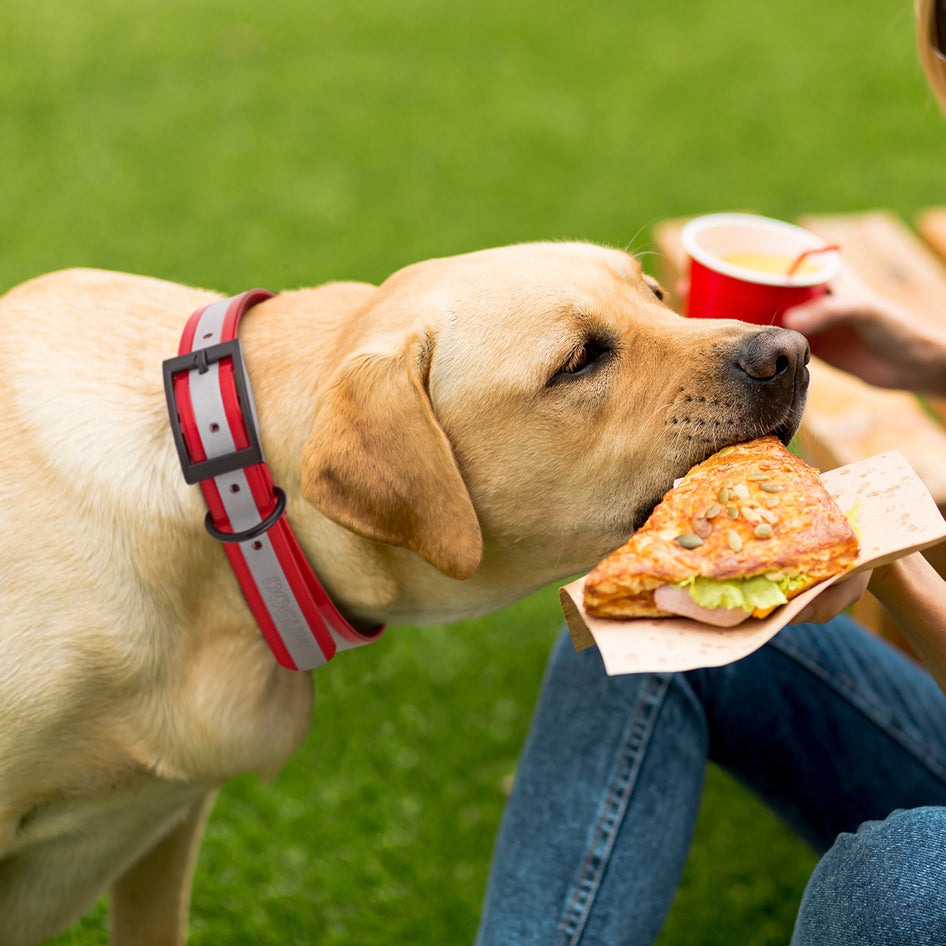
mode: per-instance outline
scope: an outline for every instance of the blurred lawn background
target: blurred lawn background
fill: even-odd
[[[83,0],[4,0],[0,22],[0,288],[56,268],[78,265],[121,269],[233,292],[257,285],[278,289],[337,279],[379,280],[410,261],[517,241],[579,237],[649,253],[649,228],[664,217],[744,208],[779,216],[887,207],[907,215],[943,200],[946,129],[916,65],[910,0],[765,4],[750,0],[564,2],[560,0],[397,0]],[[498,615],[463,626],[392,630],[381,644],[344,656],[318,676],[315,725],[303,749],[272,786],[247,776],[225,787],[209,828],[196,879],[192,921],[193,944],[311,944],[315,946],[444,946],[472,942],[506,778],[514,771],[547,653],[561,619],[552,589]],[[813,856],[740,788],[711,771],[693,854],[661,946],[784,944]],[[101,906],[58,944],[106,944],[105,915]]]

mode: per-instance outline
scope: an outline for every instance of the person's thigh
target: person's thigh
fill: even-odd
[[[946,941],[946,808],[930,807],[896,812],[883,821],[866,822],[856,833],[842,833],[817,866],[807,886],[797,920],[791,946],[942,946]]]
[[[903,654],[844,617],[825,625],[802,625],[786,628],[769,644],[743,660],[725,667],[691,672],[686,676],[705,709],[710,735],[710,758],[746,784],[818,850],[826,850],[841,831],[853,831],[864,821],[882,819],[896,809],[946,804],[946,697],[926,671]]]
[[[596,649],[576,653],[567,634],[562,634],[553,653],[496,846],[478,942],[479,946],[642,946],[653,941],[669,909],[689,847],[701,791],[707,751],[707,736],[701,708],[681,676],[663,674],[608,677]]]

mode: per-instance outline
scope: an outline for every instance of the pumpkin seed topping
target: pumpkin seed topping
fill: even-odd
[[[698,548],[704,544],[704,540],[697,535],[690,533],[686,533],[676,537],[675,541],[682,547],[686,549],[694,549]]]
[[[768,482],[759,483],[761,490],[771,493],[777,493],[782,491],[784,487],[780,484]]]
[[[741,538],[735,530],[729,529],[727,532],[727,543],[732,551],[737,552],[743,548],[743,543]]]
[[[764,539],[772,537],[773,533],[773,529],[771,524],[763,522],[757,525],[754,530],[755,538]]]

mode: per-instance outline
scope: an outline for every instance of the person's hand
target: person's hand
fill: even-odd
[[[946,329],[938,331],[902,307],[885,298],[868,286],[848,268],[844,268],[825,294],[812,301],[788,310],[783,317],[784,327],[799,331],[807,337],[814,354],[837,367],[856,375],[874,385],[946,396]]]
[[[841,613],[864,594],[871,577],[871,572],[866,571],[837,582],[827,588],[811,602],[792,620],[792,624],[805,623],[826,623]]]

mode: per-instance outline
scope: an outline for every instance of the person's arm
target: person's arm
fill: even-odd
[[[868,588],[874,594],[897,623],[920,658],[942,689],[946,692],[946,582],[921,553],[915,553],[874,570]]]
[[[937,329],[904,308],[874,291],[849,269],[845,268],[825,294],[813,301],[786,311],[782,324],[803,333],[808,339],[814,354],[874,385],[942,396],[946,396],[946,329]]]
[[[832,585],[814,599],[795,619],[793,623],[826,623],[860,598],[865,590],[870,590],[896,622],[920,659],[946,693],[946,582],[921,553],[914,553],[871,571],[866,571]]]

